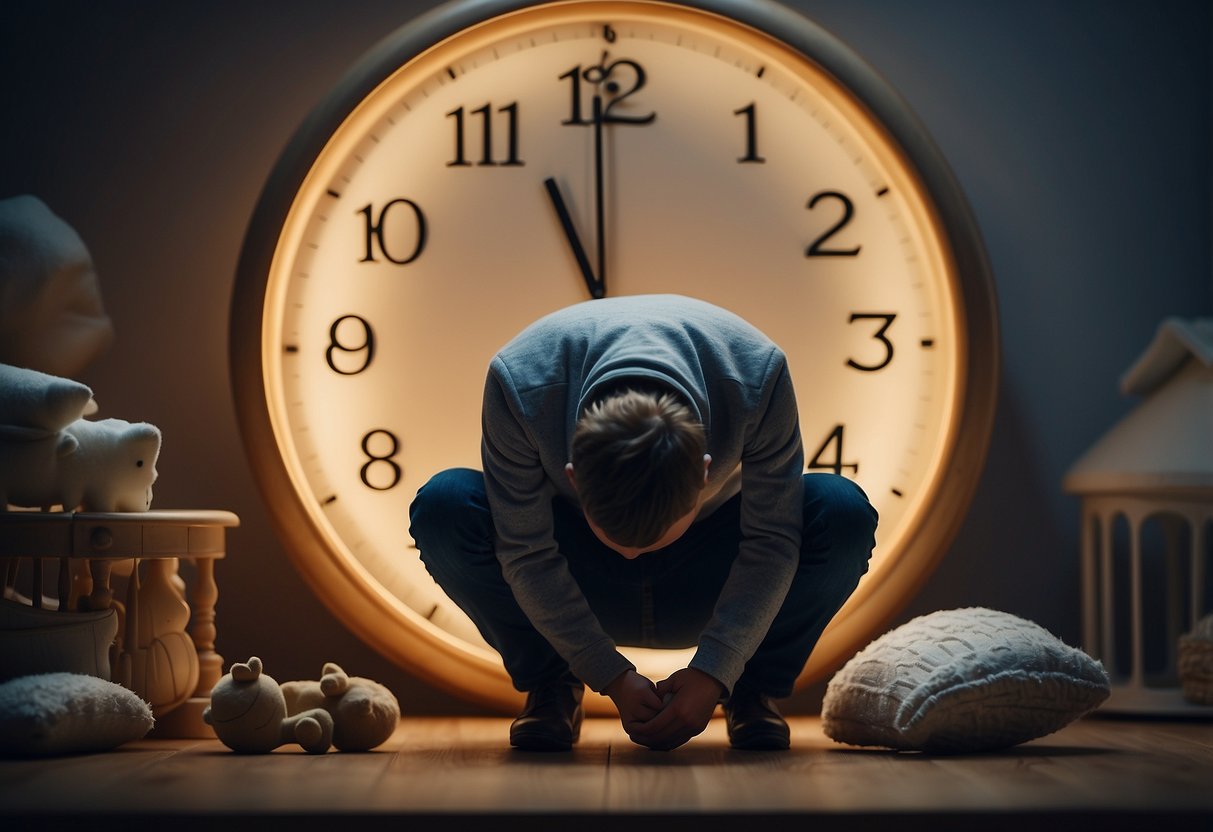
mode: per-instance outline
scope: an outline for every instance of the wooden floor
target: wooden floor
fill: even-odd
[[[1213,722],[1154,722],[1096,718],[1083,720],[1052,736],[997,754],[938,756],[849,749],[824,738],[818,718],[793,718],[793,749],[785,753],[729,750],[719,718],[699,738],[671,753],[653,752],[631,744],[614,720],[588,720],[576,750],[552,755],[511,751],[505,741],[508,719],[405,719],[391,741],[373,753],[312,756],[286,749],[264,756],[235,756],[214,740],[142,740],[111,753],[44,760],[0,760],[0,830],[182,829],[291,828],[422,830],[506,829],[637,830],[732,829],[742,832],[892,829],[1067,830],[1151,829],[1213,831]]]

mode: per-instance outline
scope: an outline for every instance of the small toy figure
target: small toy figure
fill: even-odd
[[[396,728],[400,713],[397,699],[386,687],[370,679],[348,676],[337,664],[329,662],[322,667],[322,678],[318,681],[296,681],[283,683],[282,688],[288,713],[295,714],[318,708],[324,709],[331,715],[334,724],[333,745],[341,751],[363,751],[371,749],[385,742]]]
[[[273,678],[263,673],[262,661],[257,657],[251,657],[246,663],[235,663],[211,690],[211,705],[203,713],[203,720],[214,728],[216,735],[226,746],[239,753],[267,753],[284,744],[297,742],[309,754],[324,754],[332,743],[334,722],[329,713],[322,708],[313,708],[289,716],[281,688]]]

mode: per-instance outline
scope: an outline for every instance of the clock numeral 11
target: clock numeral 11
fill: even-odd
[[[504,113],[507,118],[507,153],[505,161],[499,162],[494,158],[493,121],[493,110],[490,102],[470,112],[470,115],[479,116],[481,131],[481,153],[480,160],[474,164],[481,166],[521,166],[525,164],[519,157],[518,124],[518,102],[513,102],[497,109],[497,113]],[[465,112],[462,106],[446,114],[448,118],[453,118],[455,122],[455,158],[445,164],[449,167],[473,165],[467,159],[465,151]]]

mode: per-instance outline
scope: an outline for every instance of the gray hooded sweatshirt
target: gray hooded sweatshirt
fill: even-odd
[[[503,575],[530,621],[589,687],[599,692],[633,664],[620,653],[586,602],[554,540],[552,502],[555,497],[577,505],[577,496],[564,474],[576,422],[599,391],[624,379],[651,379],[681,392],[707,431],[707,450],[712,458],[699,520],[740,492],[742,545],[690,664],[721,682],[729,692],[764,636],[785,597],[798,562],[801,536],[803,455],[796,402],[784,354],[769,338],[734,314],[704,302],[666,294],[595,300],[562,309],[535,322],[512,340],[492,360],[487,377],[482,416],[482,460]]]

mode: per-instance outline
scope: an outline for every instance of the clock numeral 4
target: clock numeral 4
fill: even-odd
[[[399,440],[393,433],[385,429],[373,429],[362,438],[361,449],[368,460],[360,467],[360,477],[364,485],[376,491],[387,491],[399,484],[403,475],[402,467],[393,459],[399,452]]]
[[[842,213],[838,221],[813,241],[806,249],[805,257],[833,256],[857,256],[862,248],[858,245],[850,248],[830,248],[826,246],[827,242],[850,223],[854,215],[854,206],[852,200],[843,193],[836,191],[823,191],[814,195],[807,204],[807,209],[812,210],[825,201],[841,204]]]
[[[375,352],[375,338],[373,330],[368,321],[357,315],[349,314],[336,319],[329,330],[329,345],[325,351],[326,362],[333,371],[342,375],[356,375],[366,370],[372,363]],[[348,339],[353,332],[360,342],[348,343],[342,338],[343,333]],[[360,337],[355,333],[360,329]]]
[[[514,102],[498,108],[496,112],[505,114],[507,121],[507,154],[505,160],[501,162],[496,161],[494,156],[493,123],[493,110],[490,102],[470,112],[470,115],[479,116],[481,131],[481,158],[475,164],[479,166],[521,166],[525,164],[519,157],[518,126],[518,102]],[[465,156],[465,112],[462,106],[446,114],[448,118],[453,118],[455,122],[455,159],[446,163],[448,167],[472,166]]]
[[[410,199],[398,198],[386,203],[377,213],[372,204],[368,204],[355,213],[363,215],[365,228],[365,248],[364,255],[359,262],[377,262],[376,252],[386,260],[396,265],[407,265],[418,259],[424,250],[427,238],[427,224],[425,216],[419,205]],[[404,258],[394,256],[393,251],[397,254],[410,251]],[[406,206],[410,211],[393,210]],[[389,247],[389,239],[393,242]]]
[[[884,354],[883,359],[874,364],[862,364],[850,357],[845,364],[855,369],[865,372],[874,372],[882,369],[891,363],[894,355],[894,346],[887,333],[896,317],[896,313],[851,313],[848,322],[853,324],[857,321],[878,320],[883,322],[873,334],[872,338],[880,342],[884,348]]]
[[[858,462],[843,462],[844,454],[843,448],[845,428],[843,424],[838,424],[831,431],[816,451],[812,459],[807,466],[807,471],[826,470],[842,476],[844,471],[848,471],[853,475],[857,474],[859,466]]]

